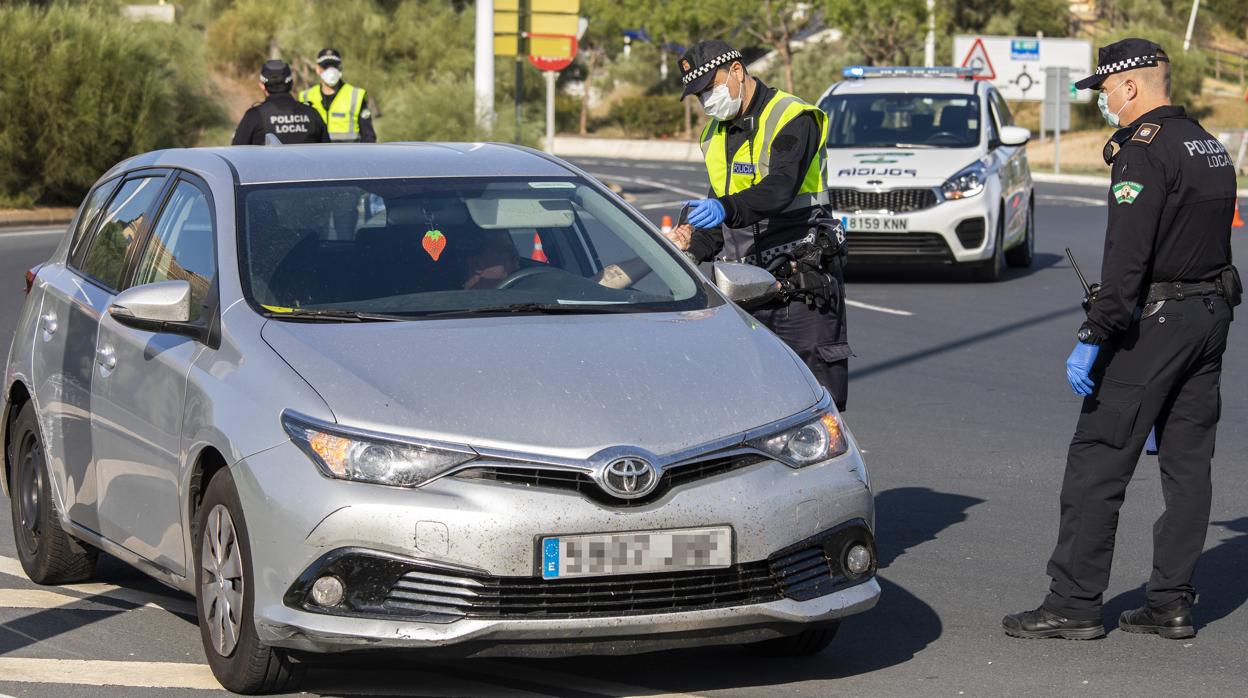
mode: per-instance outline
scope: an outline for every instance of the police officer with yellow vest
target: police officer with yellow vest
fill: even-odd
[[[708,198],[689,202],[688,226],[678,227],[670,238],[697,262],[716,260],[752,264],[769,269],[781,283],[779,296],[749,311],[786,342],[801,358],[843,411],[846,405],[850,348],[847,341],[843,278],[846,249],[842,222],[835,218],[828,202],[825,160],[827,117],[822,111],[747,74],[740,53],[723,41],[711,40],[695,45],[680,58],[683,96],[697,95],[710,119],[700,138],[712,191]]]
[[[318,112],[327,125],[331,142],[376,142],[377,138],[372,121],[373,110],[364,89],[345,83],[342,79],[342,59],[340,53],[332,48],[325,48],[318,53],[316,70],[319,78],[319,85],[303,90],[299,95],[299,100],[312,107]]]

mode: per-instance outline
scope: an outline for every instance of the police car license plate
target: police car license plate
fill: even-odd
[[[633,574],[698,569],[723,568],[731,565],[733,560],[733,534],[730,526],[701,528],[547,537],[540,541],[539,553],[543,579]]]
[[[903,232],[908,230],[908,219],[899,217],[865,216],[845,216],[847,231],[884,231]]]

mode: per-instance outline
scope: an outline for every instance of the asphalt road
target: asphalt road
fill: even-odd
[[[1223,419],[1217,458],[1212,522],[1198,577],[1198,638],[1177,642],[1113,631],[1098,642],[1026,641],[1005,638],[998,624],[1003,613],[1037,606],[1048,584],[1043,567],[1055,539],[1059,488],[1065,452],[1080,406],[1065,382],[1064,363],[1080,320],[1076,282],[1061,250],[1069,245],[1091,271],[1098,268],[1106,210],[1102,190],[1042,184],[1038,189],[1038,255],[1034,269],[1012,270],[1000,284],[976,284],[946,269],[897,271],[850,278],[851,394],[847,421],[866,450],[877,498],[884,595],[877,609],[847,621],[830,650],[810,660],[764,660],[730,648],[682,651],[622,658],[436,662],[400,656],[331,662],[312,671],[304,690],[313,695],[669,695],[729,696],[1064,695],[1137,696],[1172,694],[1242,697],[1248,676],[1248,583],[1248,480],[1245,476],[1248,408],[1248,324],[1234,325],[1223,380]],[[211,688],[188,598],[163,589],[112,560],[104,562],[96,585],[42,590],[19,575],[5,501],[0,503],[0,694],[19,696],[110,696],[211,695]],[[1162,507],[1156,457],[1143,457],[1123,508],[1106,618],[1112,628],[1119,612],[1142,602],[1142,585],[1151,570],[1151,524]],[[706,187],[694,164],[620,163],[584,160],[586,169],[616,183],[636,206],[656,220]],[[49,254],[57,238],[47,233],[0,231],[0,344],[7,345],[21,302],[20,273]],[[1235,255],[1248,260],[1248,232],[1235,231]]]

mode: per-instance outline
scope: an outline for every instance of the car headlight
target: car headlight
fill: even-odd
[[[749,445],[792,467],[798,468],[828,460],[846,453],[849,448],[839,416],[835,411],[829,411],[808,422],[781,432],[753,440]]]
[[[282,416],[283,428],[326,476],[338,479],[401,487],[418,487],[453,468],[476,458],[477,454],[468,447],[427,445],[335,428],[285,411]]]
[[[942,194],[946,200],[956,200],[976,196],[984,190],[986,177],[986,168],[981,162],[976,162],[960,171],[941,185]]]

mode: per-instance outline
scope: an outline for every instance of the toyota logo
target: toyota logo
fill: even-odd
[[[658,483],[658,473],[653,465],[644,459],[633,457],[617,458],[608,463],[604,470],[602,482],[605,489],[615,496],[626,499],[632,499],[644,496],[654,490]]]

